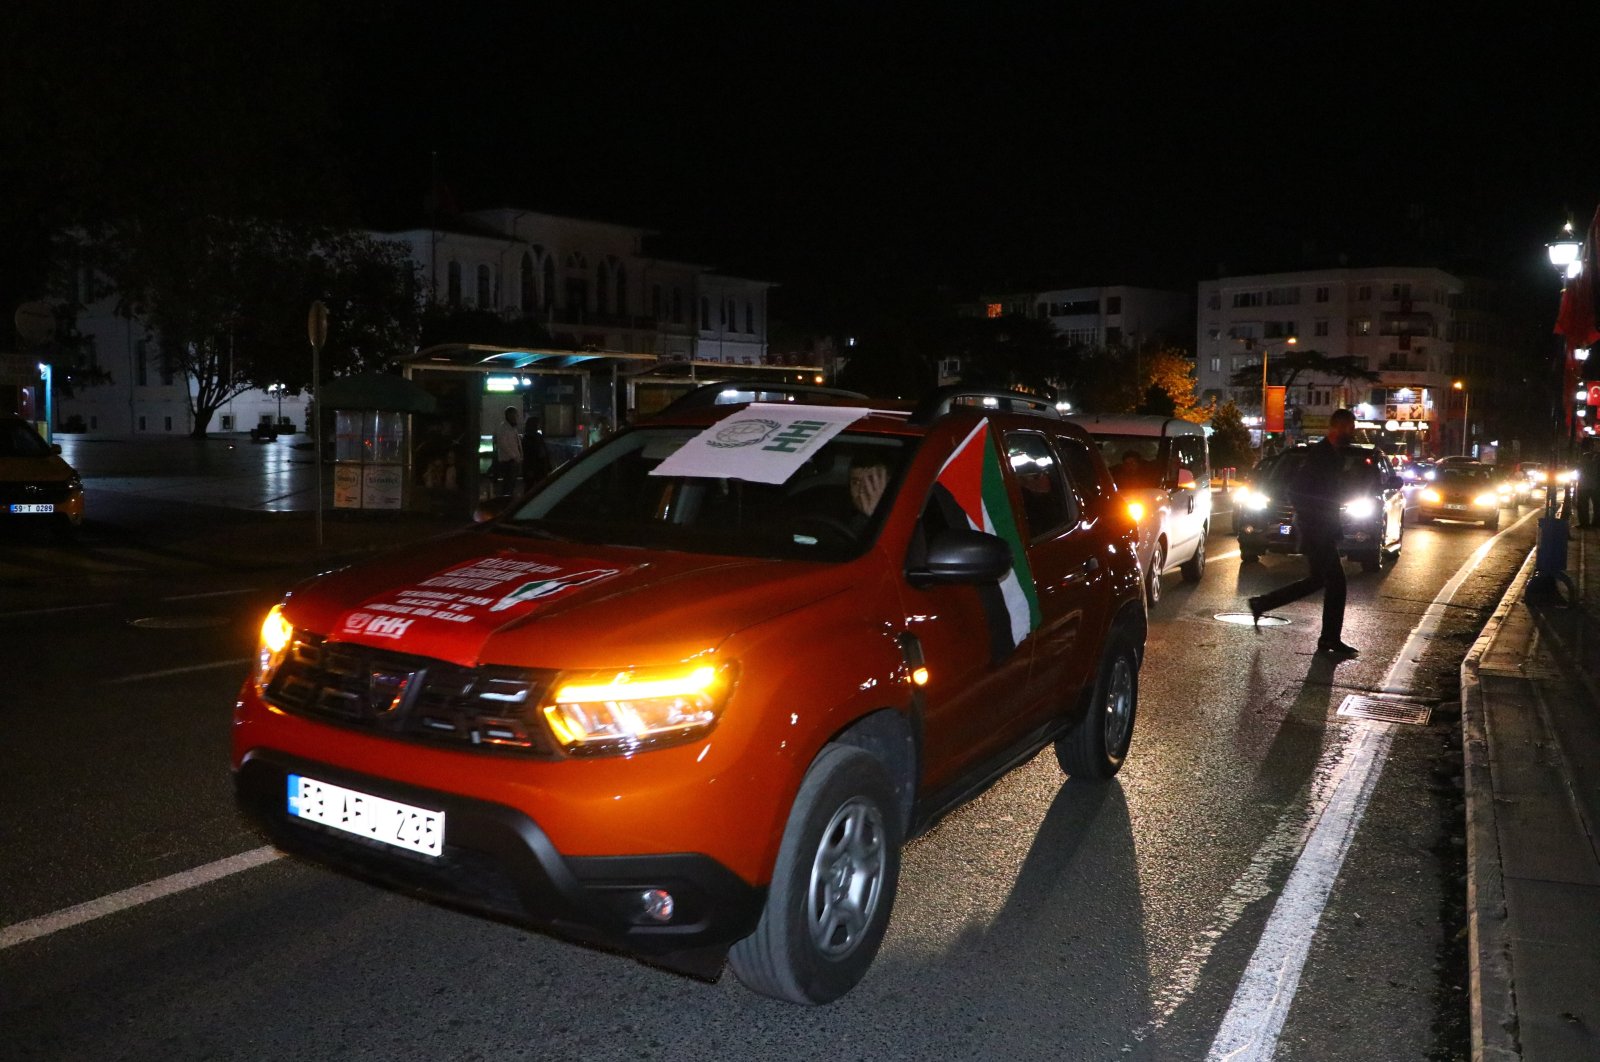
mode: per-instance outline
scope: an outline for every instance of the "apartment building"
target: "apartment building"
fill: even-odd
[[[1320,435],[1333,409],[1350,405],[1362,426],[1387,433],[1391,446],[1409,452],[1461,452],[1465,405],[1460,391],[1489,376],[1496,353],[1492,345],[1474,341],[1485,326],[1471,314],[1473,283],[1431,267],[1374,267],[1226,277],[1197,285],[1197,386],[1202,398],[1232,399],[1249,418],[1259,418],[1263,399],[1261,365],[1290,351],[1317,351],[1329,357],[1351,357],[1380,376],[1377,382],[1312,373],[1300,373],[1288,390],[1286,420],[1291,434]]]
[[[657,258],[645,252],[649,229],[505,208],[461,214],[446,224],[371,235],[405,244],[418,268],[428,298],[440,307],[488,311],[507,319],[537,321],[556,348],[643,354],[640,363],[757,367],[768,363],[768,282],[719,274],[706,265]],[[161,362],[158,339],[139,321],[117,316],[115,292],[89,304],[78,325],[96,364],[110,374],[111,383],[85,388],[59,402],[59,421],[91,434],[187,433],[191,429],[186,380]],[[267,420],[287,419],[303,425],[307,399],[269,388],[242,393],[220,410],[211,430],[240,432]]]

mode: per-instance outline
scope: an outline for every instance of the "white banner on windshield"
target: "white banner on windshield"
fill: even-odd
[[[811,456],[837,434],[870,411],[860,408],[791,404],[754,403],[696,435],[651,471],[650,475],[734,478],[754,482],[778,484],[785,482]]]

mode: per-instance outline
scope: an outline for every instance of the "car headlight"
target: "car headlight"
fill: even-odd
[[[703,662],[685,666],[564,673],[557,678],[541,710],[557,741],[571,754],[616,754],[689,740],[713,728],[734,686],[734,669],[730,663],[719,666]]]
[[[1474,505],[1481,507],[1497,507],[1499,503],[1499,497],[1497,493],[1491,492],[1481,494],[1474,498]]]
[[[1377,510],[1375,499],[1367,497],[1363,497],[1350,500],[1345,504],[1344,510],[1347,515],[1356,519],[1365,519],[1374,515]]]
[[[1258,511],[1266,509],[1271,503],[1270,497],[1263,493],[1253,490],[1247,490],[1242,493],[1241,500],[1242,507],[1249,510]]]
[[[270,609],[262,624],[259,635],[254,682],[258,692],[264,691],[283,662],[293,639],[294,629],[284,616],[282,605],[278,604]]]
[[[1431,504],[1441,504],[1442,498],[1438,491],[1430,488],[1422,491],[1421,496],[1422,500]]]

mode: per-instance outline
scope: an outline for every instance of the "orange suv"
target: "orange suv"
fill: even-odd
[[[583,455],[491,522],[315,579],[291,592],[264,620],[257,662],[236,703],[232,760],[239,799],[279,845],[370,878],[711,978],[726,964],[752,990],[801,1003],[824,1003],[850,990],[870,966],[889,922],[903,843],[1050,743],[1071,778],[1102,782],[1117,772],[1129,749],[1147,624],[1133,529],[1094,443],[1044,405],[1006,392],[940,392],[915,411],[886,409],[844,392],[715,384]]]

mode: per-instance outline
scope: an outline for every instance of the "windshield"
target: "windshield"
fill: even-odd
[[[1462,487],[1476,485],[1492,485],[1495,478],[1493,471],[1487,467],[1477,468],[1449,467],[1441,467],[1436,481],[1437,485]]]
[[[1151,436],[1094,434],[1094,439],[1118,487],[1122,489],[1160,486],[1168,461],[1169,450],[1167,439]]]
[[[0,457],[43,457],[52,454],[50,446],[25,422],[20,420],[0,420]]]
[[[847,432],[832,438],[780,485],[732,478],[652,476],[649,472],[703,429],[662,427],[637,429],[620,435],[565,468],[540,491],[495,525],[496,529],[588,543],[782,559],[845,560],[863,553],[888,510],[911,451],[913,440]]]

